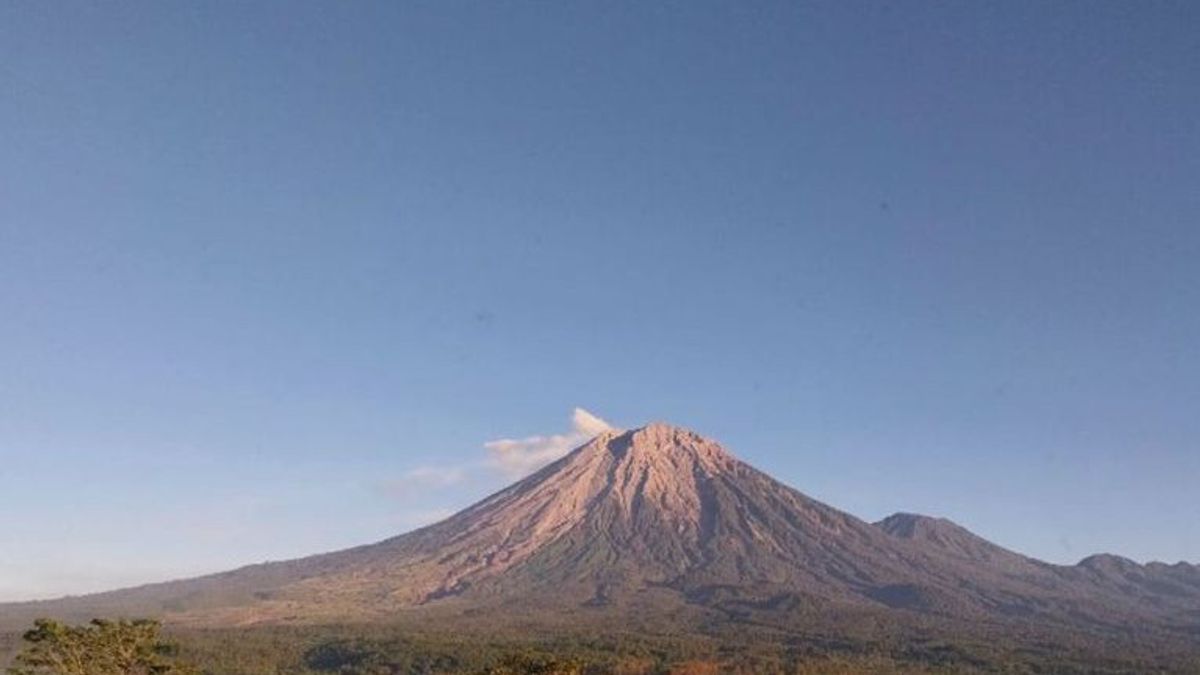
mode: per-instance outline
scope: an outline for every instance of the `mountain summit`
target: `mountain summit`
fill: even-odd
[[[606,430],[555,462],[441,522],[372,545],[290,561],[256,565],[217,575],[57,601],[1,606],[3,617],[55,614],[70,617],[122,613],[153,614],[171,621],[209,625],[379,619],[424,613],[477,618],[525,607],[542,617],[685,616],[789,625],[821,613],[849,612],[955,621],[967,619],[1118,631],[1147,623],[1193,635],[1200,630],[1200,569],[1190,565],[1141,565],[1095,557],[1075,566],[1054,566],[1004,549],[947,520],[899,513],[873,525],[808,497],[744,463],[716,443],[687,429],[656,423],[632,431]]]

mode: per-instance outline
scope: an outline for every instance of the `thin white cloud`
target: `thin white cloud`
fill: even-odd
[[[570,431],[561,434],[532,436],[518,439],[497,439],[483,444],[489,458],[483,461],[444,465],[425,465],[413,468],[394,478],[375,483],[374,487],[379,493],[404,502],[421,501],[429,497],[431,493],[475,479],[482,470],[498,472],[508,479],[520,478],[559,458],[597,435],[613,428],[607,421],[581,408],[573,408]]]
[[[422,466],[411,469],[397,477],[376,484],[376,488],[386,496],[403,499],[425,494],[429,491],[450,487],[463,482],[468,476],[468,467],[459,465],[448,466]]]
[[[400,478],[406,482],[417,483],[429,487],[445,487],[461,483],[466,477],[466,472],[463,467],[451,466],[446,467],[432,466],[422,466],[409,470]]]
[[[575,408],[572,417],[572,429],[565,434],[540,435],[517,439],[500,439],[487,442],[484,446],[490,455],[489,464],[512,478],[524,476],[553,461],[599,434],[614,428],[608,422],[581,408]]]

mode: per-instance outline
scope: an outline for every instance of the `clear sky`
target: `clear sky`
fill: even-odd
[[[798,489],[871,521],[900,509],[946,516],[1003,545],[1059,563],[1107,550],[1141,560],[1200,560],[1200,10],[1197,2],[724,3],[288,2],[3,2],[0,20],[0,599],[86,591],[334,549],[394,535],[472,502],[517,474],[502,448],[545,457],[580,437],[569,419],[577,406],[626,428],[658,418],[694,428]],[[492,440],[558,433],[564,438],[487,446]]]

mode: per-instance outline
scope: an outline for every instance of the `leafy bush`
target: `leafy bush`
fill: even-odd
[[[176,650],[173,644],[165,642],[160,638],[158,622],[149,620],[127,620],[111,621],[96,619],[87,625],[71,626],[47,619],[39,619],[23,637],[28,646],[16,657],[15,665],[9,669],[10,675],[193,675],[200,671],[175,659]]]

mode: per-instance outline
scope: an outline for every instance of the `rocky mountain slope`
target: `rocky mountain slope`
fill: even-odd
[[[1093,556],[1074,566],[1053,566],[1001,548],[944,519],[899,513],[873,525],[812,499],[736,459],[716,443],[687,430],[654,423],[638,430],[605,432],[553,464],[437,524],[375,544],[292,561],[255,565],[219,575],[47,602],[0,605],[0,621],[22,622],[35,615],[77,616],[149,613],[178,623],[215,625],[384,619],[424,613],[475,618],[526,607],[545,617],[618,617],[657,612],[664,616],[702,616],[709,620],[777,619],[779,623],[825,611],[878,613],[903,622],[908,617],[1041,624],[1093,631],[1122,631],[1148,625],[1200,642],[1200,569],[1192,565],[1137,564],[1114,556]]]

